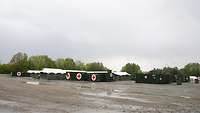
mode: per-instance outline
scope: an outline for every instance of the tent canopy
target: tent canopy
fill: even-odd
[[[113,72],[114,75],[121,76],[129,76],[132,75],[126,72]]]

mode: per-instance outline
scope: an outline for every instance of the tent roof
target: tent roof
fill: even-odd
[[[38,70],[28,70],[27,73],[40,73],[42,71]]]
[[[120,76],[123,76],[130,75],[128,76],[132,75],[126,72],[113,72],[113,74]]]
[[[28,70],[27,73],[42,73],[40,72],[44,73],[48,73],[48,74],[52,73],[56,74],[60,73],[63,74],[69,72],[85,72],[87,71],[77,70],[66,70],[51,68],[45,68],[42,70]]]
[[[109,73],[106,71],[90,71],[76,70],[66,70],[51,68],[44,68],[44,69],[40,71],[41,70],[28,70],[27,73],[48,73],[48,74],[52,73],[56,74],[60,73],[63,74],[69,72],[80,72],[81,73],[82,72],[83,73],[96,74],[94,73],[98,74]]]
[[[79,70],[63,70],[66,72],[85,72],[87,71]]]
[[[94,74],[92,73],[96,74],[95,73],[97,74],[108,73],[107,71],[87,71],[87,73],[89,73]]]
[[[54,73],[55,74],[59,73],[63,74],[67,72],[66,71],[61,69],[48,68],[44,68],[41,72],[46,73],[50,74],[48,73]]]

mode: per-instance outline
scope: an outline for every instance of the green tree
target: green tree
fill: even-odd
[[[126,65],[122,67],[121,71],[124,72],[126,72],[132,75],[139,74],[137,73],[142,73],[142,72],[139,65],[138,65],[134,63],[127,63]]]
[[[56,67],[61,69],[65,69],[66,68],[66,64],[65,59],[61,58],[60,58],[56,60],[55,63]]]
[[[31,69],[40,70],[44,68],[55,68],[56,66],[55,67],[55,62],[50,58],[46,55],[39,55],[37,56],[32,56],[29,58],[29,62]]]
[[[162,70],[162,74],[165,75],[176,75],[180,73],[178,68],[176,67],[173,68],[169,67],[164,67]]]
[[[30,68],[28,60],[28,55],[25,53],[18,52],[18,53],[14,55],[11,59],[9,64],[8,67],[12,69],[9,70],[13,70],[11,71],[15,72],[19,71],[24,72],[26,71]]]
[[[162,73],[162,69],[154,68],[153,70],[149,71],[149,74],[152,75],[161,75]]]
[[[29,56],[25,53],[19,52],[13,56],[10,61],[10,64],[16,64],[20,63],[24,61],[27,61],[28,57]]]
[[[70,69],[68,70],[72,69],[75,69],[76,67],[76,65],[73,59],[71,58],[66,58],[65,61],[66,65],[65,69]]]
[[[80,61],[76,61],[75,63],[76,65],[76,69],[79,70],[85,70],[85,64],[84,63]]]
[[[12,68],[10,64],[1,64],[0,67],[0,74],[8,74],[12,72]]]
[[[68,58],[64,59],[62,58],[58,58],[60,59],[57,59],[55,63],[57,68],[69,70],[76,69],[76,65],[73,59],[72,58]]]
[[[183,69],[184,73],[189,76],[200,76],[200,64],[198,63],[190,63],[186,65],[185,66]]]
[[[89,63],[85,65],[85,69],[88,71],[102,71],[109,70],[105,67],[104,66],[102,63],[96,62],[92,62],[94,63]]]

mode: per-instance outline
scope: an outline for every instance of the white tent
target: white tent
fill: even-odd
[[[121,76],[129,76],[132,75],[126,72],[113,72],[114,75]]]
[[[37,74],[41,72],[40,70],[28,70],[27,73],[32,73]]]
[[[49,68],[45,68],[40,72],[50,74],[51,73],[56,74],[60,74],[58,73],[62,74],[66,73],[66,70],[59,69]]]

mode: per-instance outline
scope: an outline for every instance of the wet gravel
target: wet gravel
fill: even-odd
[[[15,78],[4,76],[0,76],[0,113],[200,113],[200,84],[188,83],[183,83],[183,85],[178,86],[175,84],[158,85],[154,84],[137,84],[133,81],[104,82],[100,82],[92,83],[94,82],[72,81],[57,81],[39,80],[39,85],[33,83],[38,81],[31,78]],[[32,83],[27,85],[27,82]]]

